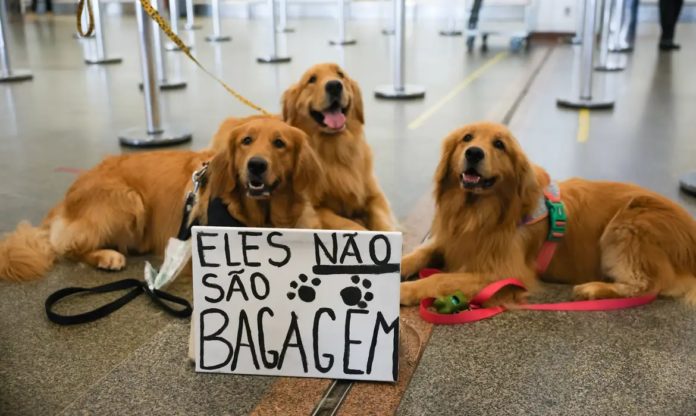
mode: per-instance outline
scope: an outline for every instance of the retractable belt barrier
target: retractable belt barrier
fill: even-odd
[[[191,52],[191,48],[184,43],[179,36],[175,34],[170,26],[162,16],[152,6],[147,0],[139,0],[140,5],[152,20],[154,20],[171,41],[192,61],[204,72],[213,79],[217,81],[224,89],[239,101],[245,105],[265,115],[271,114],[262,107],[249,100],[211,72],[194,57]],[[77,10],[77,29],[79,34],[84,37],[92,34],[94,30],[94,17],[92,11],[91,0],[79,0]],[[88,9],[89,20],[87,31],[83,31],[82,22],[80,17],[85,6],[85,1]]]

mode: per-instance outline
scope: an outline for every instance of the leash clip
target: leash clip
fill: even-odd
[[[197,194],[201,186],[205,186],[207,172],[209,164],[209,162],[204,162],[201,168],[192,174],[192,181],[194,185],[192,193]]]
[[[192,176],[193,189],[186,194],[185,203],[185,213],[188,214],[191,210],[195,204],[198,193],[201,187],[205,186],[207,179],[207,173],[209,162],[204,162],[201,168],[194,172]]]

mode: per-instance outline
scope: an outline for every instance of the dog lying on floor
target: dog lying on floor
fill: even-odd
[[[513,136],[504,126],[490,123],[478,123],[459,128],[445,138],[440,162],[435,174],[436,213],[432,226],[433,238],[402,259],[402,276],[411,276],[434,261],[443,261],[446,271],[421,280],[402,283],[400,299],[403,305],[417,304],[421,299],[449,295],[460,289],[469,299],[493,281],[511,277],[519,278],[529,288],[533,288],[538,278],[552,282],[573,284],[576,297],[586,299],[629,297],[652,293],[681,298],[696,306],[696,221],[682,207],[658,194],[629,184],[571,179],[560,183],[560,195],[567,213],[567,229],[546,271],[538,275],[535,261],[549,230],[548,220],[525,225],[526,220],[544,203],[542,191],[551,183],[546,172],[530,163]],[[523,301],[523,291],[505,291],[491,300],[491,304],[508,304]]]
[[[272,117],[259,117],[229,131],[226,140],[219,151],[162,151],[139,153],[110,157],[77,178],[60,203],[50,211],[40,227],[35,228],[24,222],[0,244],[0,278],[17,281],[40,277],[49,270],[57,256],[65,256],[105,270],[121,270],[125,265],[127,252],[163,254],[168,239],[177,235],[182,219],[185,193],[192,188],[191,175],[209,161],[206,186],[200,192],[199,202],[194,208],[191,219],[203,224],[208,224],[207,211],[208,201],[219,198],[231,217],[247,226],[260,227],[320,228],[319,220],[306,195],[321,187],[321,168],[305,133]]]

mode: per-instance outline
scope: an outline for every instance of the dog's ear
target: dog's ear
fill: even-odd
[[[292,124],[297,116],[297,106],[296,102],[300,91],[300,84],[294,84],[286,90],[283,94],[281,99],[282,107],[282,117],[285,122]]]
[[[295,167],[293,175],[293,187],[299,193],[304,193],[313,201],[319,198],[325,187],[325,180],[322,166],[315,152],[310,145],[308,136],[303,132],[298,129],[297,133],[301,136],[300,145],[296,147]]]
[[[534,210],[543,192],[543,188],[549,184],[549,177],[545,170],[538,166],[533,164],[524,156],[518,162],[517,170],[519,177],[518,187],[517,191],[523,215],[526,215]]]
[[[459,138],[458,136],[453,136],[445,139],[442,145],[441,157],[434,176],[435,188],[435,198],[438,199],[444,191],[445,183],[448,178],[450,167],[450,160],[458,142]]]
[[[208,168],[208,182],[207,186],[211,196],[219,196],[231,193],[236,188],[237,182],[237,173],[234,166],[236,143],[239,132],[239,128],[235,128],[231,132],[227,141],[223,147],[219,150],[210,162]]]
[[[361,124],[365,124],[363,102],[361,90],[357,82],[351,78],[349,80],[353,94],[353,111],[355,112],[356,118]]]

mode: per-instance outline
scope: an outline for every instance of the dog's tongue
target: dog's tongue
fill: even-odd
[[[339,110],[338,111],[324,112],[322,113],[324,117],[323,122],[329,127],[333,129],[342,129],[346,122],[346,118],[344,114]]]
[[[465,183],[469,183],[474,184],[478,183],[480,181],[481,177],[477,175],[463,173],[463,179]]]

